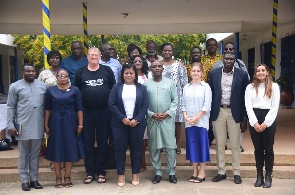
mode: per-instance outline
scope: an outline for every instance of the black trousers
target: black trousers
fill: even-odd
[[[276,129],[276,122],[275,120],[271,126],[266,128],[263,132],[258,133],[253,127],[249,125],[251,138],[254,146],[255,152],[254,150],[257,171],[262,171],[263,169],[264,164],[265,162],[265,166],[266,174],[272,174],[274,161],[274,153],[273,148],[274,140]],[[253,108],[254,112],[258,120],[258,123],[261,124],[265,121],[265,117],[269,111],[268,109],[257,109]]]

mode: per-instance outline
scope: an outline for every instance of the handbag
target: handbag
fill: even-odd
[[[10,144],[10,140],[6,138],[5,138],[1,140],[0,141],[0,151],[11,150],[13,150],[13,148],[11,148]]]

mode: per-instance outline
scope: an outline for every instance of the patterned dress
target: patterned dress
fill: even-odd
[[[57,85],[57,79],[55,75],[53,75],[53,73],[49,70],[43,70],[39,75],[38,80],[39,80],[45,83],[47,88],[51,86],[53,86]]]
[[[178,99],[178,103],[175,118],[175,122],[183,122],[183,116],[181,106],[182,98],[183,94],[183,90],[184,86],[188,83],[188,78],[186,70],[184,66],[180,66],[179,63],[180,62],[176,60],[172,65],[164,65],[164,67],[163,76],[170,79],[174,81],[177,91]]]

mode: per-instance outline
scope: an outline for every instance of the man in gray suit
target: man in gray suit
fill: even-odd
[[[11,84],[9,89],[7,105],[7,126],[11,136],[15,136],[18,141],[19,157],[18,169],[20,174],[20,178],[22,183],[22,190],[29,191],[31,187],[38,189],[42,189],[43,187],[38,181],[39,157],[41,147],[44,135],[44,102],[46,89],[46,85],[42,82],[36,79],[36,71],[34,65],[29,63],[27,63],[22,66],[23,79]]]

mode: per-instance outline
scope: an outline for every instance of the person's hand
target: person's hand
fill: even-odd
[[[77,137],[81,134],[83,126],[78,126],[76,132],[77,130]]]
[[[134,127],[138,124],[137,121],[138,120],[132,119],[130,122],[130,126],[133,127]]]
[[[127,118],[125,118],[122,120],[123,124],[124,124],[129,126],[130,124],[130,120]]]
[[[191,124],[191,121],[194,119],[190,118],[185,118],[186,122],[189,124]]]
[[[199,119],[197,116],[195,117],[193,117],[190,123],[190,125],[193,125],[197,123]]]
[[[10,136],[17,136],[18,134],[17,130],[14,128],[10,130]]]
[[[259,133],[263,131],[262,130],[258,122],[257,121],[254,125],[254,129]]]
[[[247,119],[245,118],[243,118],[242,122],[240,124],[240,129],[242,133],[246,131],[247,129]]]
[[[51,133],[50,130],[48,126],[45,126],[45,132],[48,136],[52,134]]]
[[[267,127],[265,123],[264,122],[259,126],[261,127],[261,131],[264,131]]]
[[[152,118],[158,121],[160,120],[159,117],[160,117],[158,113],[154,113],[152,116]]]
[[[160,113],[159,116],[159,120],[162,121],[169,116],[167,113]]]

